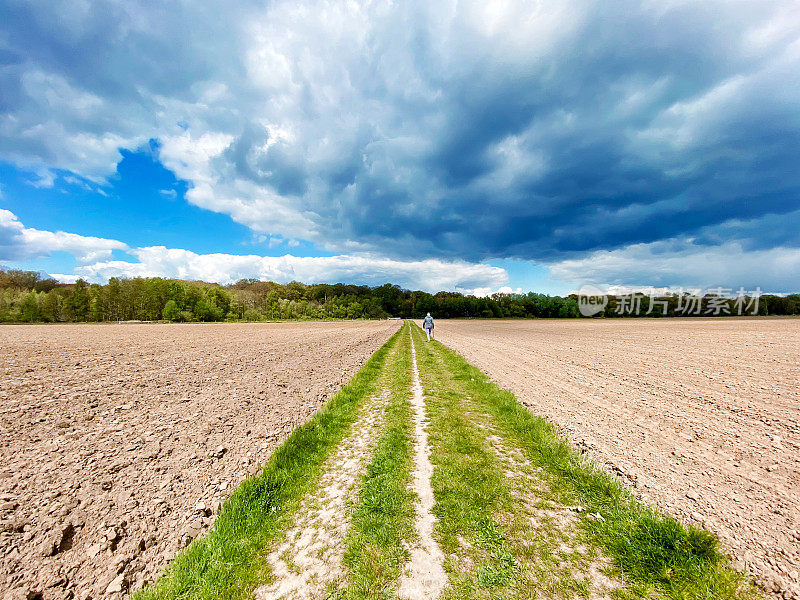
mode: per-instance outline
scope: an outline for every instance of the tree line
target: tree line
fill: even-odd
[[[736,291],[727,290],[724,294],[714,292],[710,293],[686,292],[652,297],[644,294],[630,294],[622,296],[609,296],[605,307],[595,316],[608,318],[633,317],[690,317],[800,315],[800,294],[781,296],[770,294],[763,294],[752,291],[736,295]]]
[[[452,292],[429,293],[409,290],[390,284],[374,287],[343,284],[304,284],[297,282],[285,284],[248,279],[226,286],[205,282],[158,278],[111,278],[105,285],[91,284],[79,279],[75,284],[63,284],[30,271],[0,270],[0,322],[45,322],[156,321],[161,320],[179,322],[353,319],[374,319],[390,317],[419,318],[430,312],[437,318],[568,318],[580,316],[578,298],[574,296],[562,297],[534,293],[520,294],[498,294],[483,298]],[[678,298],[668,297],[660,308],[644,315],[649,305],[645,296],[640,315],[627,310],[630,300],[612,296],[599,316],[612,317],[648,316],[682,316]],[[761,296],[757,314],[800,314],[800,294],[786,297]]]

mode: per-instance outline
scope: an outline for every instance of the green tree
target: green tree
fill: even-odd
[[[279,305],[279,296],[278,291],[274,289],[267,293],[265,304],[267,309],[267,314],[270,319],[275,319],[280,318]]]
[[[91,284],[89,291],[90,298],[89,303],[90,308],[88,316],[89,320],[98,322],[106,320],[104,297],[104,287],[97,284]]]
[[[56,322],[61,320],[61,309],[60,304],[61,296],[55,291],[51,291],[42,294],[40,297],[39,309],[41,319],[47,322]]]
[[[120,279],[112,277],[106,286],[105,295],[105,299],[107,319],[112,320],[123,320],[126,312],[126,299]]]
[[[163,318],[171,321],[175,321],[179,320],[180,316],[180,310],[175,300],[168,300],[165,304],[162,313]]]
[[[29,291],[24,297],[20,305],[20,320],[30,323],[37,322],[41,320],[37,299],[37,293],[34,291]]]
[[[207,322],[212,321],[218,321],[222,320],[225,314],[222,309],[211,302],[204,299],[199,301],[198,301],[195,307],[194,313],[199,320]]]
[[[363,315],[363,309],[361,304],[357,301],[349,304],[347,310],[347,317],[351,319],[360,319]]]
[[[90,303],[89,286],[84,280],[80,279],[74,284],[72,292],[68,297],[65,303],[65,306],[71,319],[75,321],[86,321],[90,308]]]
[[[264,321],[264,316],[260,312],[253,308],[249,308],[244,311],[243,317],[245,321]]]
[[[231,303],[231,296],[227,291],[217,287],[207,290],[206,298],[209,303],[220,309],[223,316],[229,312]]]

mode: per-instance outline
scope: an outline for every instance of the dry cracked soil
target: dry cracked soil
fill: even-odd
[[[176,325],[130,324],[3,326],[0,332],[0,598],[113,598],[153,580],[182,547],[211,527],[219,504],[246,477],[257,470],[281,442],[345,384],[400,325],[399,321],[340,323],[200,324]]]
[[[627,480],[641,498],[684,520],[698,522],[718,535],[735,568],[753,574],[767,590],[787,598],[800,598],[800,340],[800,319],[781,318],[723,319],[659,319],[495,321],[436,321],[436,336],[519,398],[534,414],[543,416],[559,427],[575,446]]]

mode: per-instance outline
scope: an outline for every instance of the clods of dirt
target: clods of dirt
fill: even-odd
[[[334,394],[399,327],[399,321],[339,323],[148,325],[55,325],[3,326],[0,330],[0,586],[8,598],[116,598],[154,579],[182,547],[210,529],[221,502],[250,474],[256,472],[283,439]]]
[[[696,319],[541,320],[531,321],[437,321],[437,337],[511,391],[532,411],[556,424],[579,450],[586,453],[628,482],[640,497],[687,521],[693,521],[717,533],[736,567],[755,576],[767,590],[786,598],[800,599],[800,362],[800,319]]]

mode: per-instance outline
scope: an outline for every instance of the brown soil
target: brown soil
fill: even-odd
[[[217,505],[248,475],[265,462],[274,448],[299,424],[305,422],[399,328],[399,321],[376,322],[268,324],[3,326],[0,330],[0,598],[112,598],[155,578],[177,551],[211,525]]]
[[[558,425],[574,444],[617,472],[634,487],[637,494],[679,517],[701,523],[719,535],[735,566],[756,576],[769,590],[800,599],[800,347],[800,319],[634,319],[626,320],[492,321],[437,321],[436,337],[516,394],[532,411]]]

